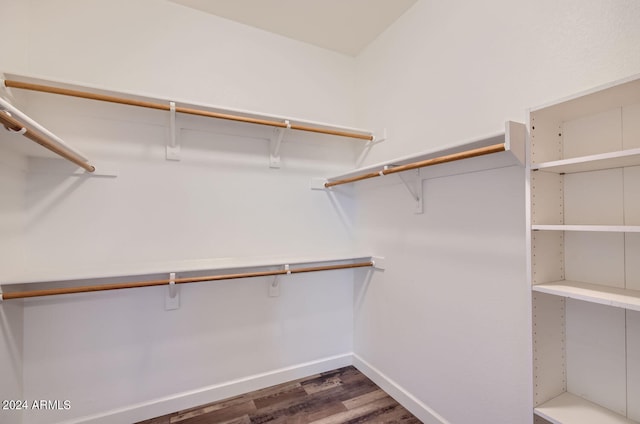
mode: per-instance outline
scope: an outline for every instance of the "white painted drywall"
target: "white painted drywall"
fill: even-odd
[[[23,261],[23,234],[22,215],[24,199],[25,177],[24,172],[25,160],[22,156],[5,150],[2,145],[0,153],[0,266],[2,273],[11,272],[14,267],[20,268]],[[21,302],[4,303],[0,307],[0,382],[0,400],[18,400],[23,398],[23,348],[22,344],[23,330],[23,308]],[[0,52],[0,72],[13,71],[25,71],[27,63],[28,28],[28,2],[17,0],[0,0],[0,23],[6,41]],[[22,422],[21,412],[0,410],[0,422],[8,424],[17,424]],[[9,141],[13,136],[0,127],[0,146]]]
[[[0,0],[0,22],[7,41],[0,52],[0,72],[5,72],[10,71],[17,72],[26,70],[28,53],[28,19],[29,2],[20,0]]]
[[[354,353],[452,424],[532,422],[530,302],[526,280],[524,170],[517,167],[426,181],[424,186],[425,214],[413,216],[411,198],[395,176],[381,182],[361,182],[356,189],[358,241],[386,259],[386,272],[377,275],[364,287],[356,287]],[[526,109],[597,85],[640,72],[640,5],[634,1],[541,1],[435,2],[421,0],[358,57],[359,126],[387,126],[390,140],[375,147],[366,161],[372,163],[500,131],[506,119],[525,122]]]
[[[21,302],[4,303],[0,308],[0,372],[2,376],[0,383],[0,399],[4,402],[14,401],[19,403],[4,403],[1,407],[9,409],[0,409],[0,418],[3,424],[18,424],[22,422],[22,412],[19,408],[23,406],[21,402],[24,398],[23,385],[23,306]]]
[[[308,190],[311,177],[340,172],[354,165],[354,142],[288,133],[281,148],[282,169],[269,169],[268,140],[270,129],[179,116],[182,161],[165,161],[168,116],[163,113],[40,94],[26,96],[28,113],[62,138],[119,175],[114,178],[70,177],[58,160],[31,159],[26,188],[26,273],[30,267],[57,269],[118,268],[119,264],[227,257],[314,255],[349,250],[353,244],[352,199],[336,202],[324,192]],[[272,279],[237,280],[181,287],[181,309],[165,312],[163,288],[60,297],[26,302],[24,317],[24,395],[31,399],[70,400],[70,411],[31,411],[25,418],[25,423],[48,423],[112,411],[256,375],[352,352],[353,272],[340,271],[282,277],[281,297],[269,298],[266,291]],[[343,56],[237,24],[167,2],[149,1],[63,1],[32,1],[29,73],[43,76],[182,99],[349,125],[355,123],[354,61]],[[160,402],[151,414],[168,413]]]
[[[24,247],[23,216],[26,181],[25,171],[26,167],[25,158],[10,151],[2,150],[0,156],[0,255],[1,273],[3,277],[22,268],[24,261]],[[17,401],[23,399],[23,306],[21,301],[0,302],[0,376],[0,400],[12,400]],[[21,413],[16,411],[0,409],[0,422],[8,424],[16,424],[21,422]],[[0,143],[8,142],[14,136],[0,129]]]
[[[353,95],[355,87],[352,58],[249,27],[183,6],[164,1],[142,0],[138,1],[70,0],[33,0],[31,14],[32,27],[29,54],[29,72],[98,85],[117,90],[157,93],[170,98],[258,111],[348,125],[354,123]]]

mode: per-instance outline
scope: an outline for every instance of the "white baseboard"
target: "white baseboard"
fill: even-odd
[[[451,424],[432,409],[420,401],[387,376],[357,355],[350,353],[346,353],[309,362],[254,375],[231,381],[169,396],[142,403],[136,404],[94,415],[77,418],[67,421],[61,424],[114,424],[131,423],[169,414],[176,411],[187,409],[279,384],[350,365],[354,366],[418,418],[425,424]]]
[[[394,381],[360,357],[354,353],[353,358],[353,365],[361,372],[413,414],[425,424],[451,424],[431,408],[424,404]]]
[[[132,423],[168,414],[173,412],[190,408],[279,384],[350,365],[352,365],[353,353],[346,353],[309,362],[250,376],[235,380],[157,399],[148,402],[137,404],[95,415],[78,418],[66,422],[62,424],[113,424]]]

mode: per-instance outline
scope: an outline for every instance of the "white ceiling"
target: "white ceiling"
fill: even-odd
[[[301,41],[353,56],[357,54],[389,26],[418,0],[169,0],[176,3]]]

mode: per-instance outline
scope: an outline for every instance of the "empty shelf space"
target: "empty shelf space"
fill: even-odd
[[[631,233],[640,232],[640,226],[611,225],[543,225],[537,224],[532,226],[532,231],[572,231],[595,232],[624,232]]]
[[[593,155],[534,164],[532,166],[532,170],[559,173],[573,173],[593,171],[616,168],[635,166],[640,166],[640,148],[612,152]]]
[[[534,285],[533,290],[539,292],[566,297],[589,302],[638,311],[640,311],[640,291],[580,282],[563,280],[547,283]]]
[[[607,409],[567,392],[566,392],[533,409],[535,414],[555,424],[634,424],[635,422]]]

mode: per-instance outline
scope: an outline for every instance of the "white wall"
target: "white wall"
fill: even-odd
[[[24,238],[22,232],[22,215],[25,181],[24,170],[26,166],[24,158],[20,155],[4,149],[4,143],[8,142],[13,136],[0,129],[0,142],[3,146],[0,152],[0,252],[2,275],[14,266],[20,267],[24,260],[23,251]],[[0,399],[21,399],[23,395],[22,377],[23,365],[22,353],[23,319],[23,308],[21,302],[5,303],[0,305],[0,376]],[[28,26],[28,2],[17,0],[0,0],[0,24],[8,41],[0,51],[0,72],[9,71],[25,71],[27,60]],[[0,410],[0,421],[9,424],[21,423],[21,413]]]
[[[355,122],[353,98],[355,86],[352,58],[242,25],[166,1],[140,0],[135,1],[73,0],[33,0],[31,41],[29,53],[29,71],[53,78],[69,79],[114,89],[156,93],[173,98],[259,111],[349,125]]]
[[[526,282],[525,249],[524,169],[507,168],[432,180],[424,183],[425,214],[413,216],[410,196],[397,179],[359,184],[356,194],[358,241],[386,259],[386,273],[376,275],[367,285],[356,288],[354,353],[414,397],[423,421],[430,422],[429,408],[450,423],[531,423],[530,301]],[[379,161],[500,131],[507,119],[524,122],[526,109],[605,82],[640,72],[640,5],[634,1],[542,1],[434,2],[424,0],[415,5],[358,57],[359,126],[387,126],[390,140],[375,147],[367,161]]]
[[[22,303],[14,303],[3,302],[6,304],[0,305],[0,336],[2,337],[0,341],[0,370],[2,377],[0,384],[0,398],[3,400],[12,400],[17,401],[24,399],[23,384],[23,307]],[[17,424],[22,422],[22,410],[0,410],[0,418],[3,424]]]
[[[26,95],[27,111],[37,120],[96,161],[118,171],[117,177],[70,177],[58,160],[31,159],[26,188],[26,275],[50,269],[49,278],[78,270],[111,269],[142,263],[226,257],[330,254],[352,248],[351,200],[336,206],[325,193],[309,190],[309,178],[338,172],[354,165],[354,143],[323,136],[288,134],[282,146],[282,169],[269,169],[267,139],[272,129],[179,116],[182,161],[165,161],[168,115],[158,112],[39,94]],[[50,298],[24,302],[24,396],[33,399],[71,400],[69,411],[33,411],[24,418],[27,423],[52,422],[127,408],[234,381],[352,352],[353,272],[340,271],[284,277],[281,297],[269,298],[266,290],[272,279],[238,280],[182,287],[181,309],[165,312],[162,288]],[[32,1],[28,73],[133,91],[349,125],[355,123],[354,60],[162,1],[63,1]],[[162,401],[147,413],[159,415],[188,405]]]
[[[2,258],[2,275],[4,276],[20,268],[24,261],[24,253],[23,212],[26,180],[25,175],[26,163],[23,157],[10,151],[3,150],[0,159],[0,258]],[[23,398],[23,307],[22,302],[0,302],[0,374],[2,378],[0,382],[0,400],[18,400]],[[21,423],[21,413],[13,411],[0,410],[0,421],[9,424]],[[5,143],[13,136],[1,130],[0,135],[0,142]]]
[[[0,0],[0,23],[7,37],[8,41],[0,52],[0,72],[15,71],[13,72],[26,71],[28,52],[28,18],[29,2],[18,0]]]

